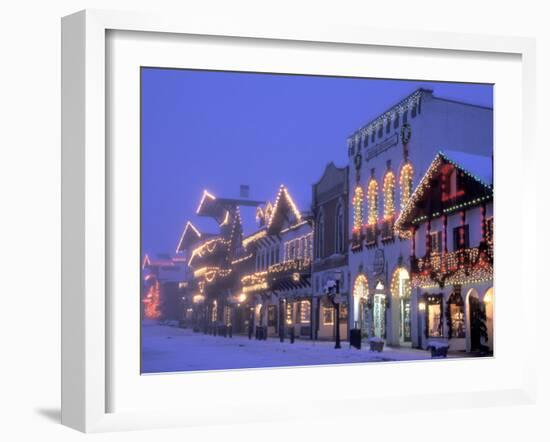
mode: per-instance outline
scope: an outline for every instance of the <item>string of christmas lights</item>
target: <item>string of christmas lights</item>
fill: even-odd
[[[278,213],[280,201],[283,195],[289,205],[295,217],[297,222],[301,222],[301,214],[298,210],[294,202],[285,186],[281,185],[274,204],[273,213],[269,220],[268,224],[268,228],[272,226],[273,221]]]
[[[401,168],[400,178],[401,200],[401,210],[403,210],[407,203],[412,193],[413,189],[413,177],[414,171],[411,163],[407,163]]]
[[[392,171],[387,171],[384,177],[383,185],[384,205],[384,218],[388,219],[393,217],[395,210],[395,206],[394,202],[395,196],[395,179],[394,175]]]
[[[355,189],[353,199],[352,201],[354,213],[353,220],[353,229],[355,232],[359,232],[363,224],[364,216],[364,196],[362,188],[358,185]]]
[[[378,215],[378,185],[375,179],[371,179],[368,185],[367,191],[368,213],[368,217],[367,221],[369,225],[374,225],[377,223]]]
[[[348,144],[355,142],[358,146],[362,138],[367,137],[378,130],[388,124],[388,122],[392,122],[399,116],[400,120],[405,112],[410,110],[419,105],[422,91],[417,91],[406,98],[386,112],[378,117],[377,118],[361,128],[348,138]]]

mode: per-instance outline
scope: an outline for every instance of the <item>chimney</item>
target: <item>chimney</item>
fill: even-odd
[[[249,198],[250,190],[250,186],[248,185],[242,185],[241,183],[240,188],[240,197],[243,198]]]

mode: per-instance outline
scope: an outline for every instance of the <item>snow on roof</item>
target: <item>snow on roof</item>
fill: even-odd
[[[465,171],[469,173],[484,184],[489,186],[493,186],[493,171],[492,158],[490,157],[458,151],[448,150],[442,150],[440,153],[444,158]]]

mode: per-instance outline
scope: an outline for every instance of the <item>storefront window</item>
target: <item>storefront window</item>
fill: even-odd
[[[411,304],[410,300],[412,291],[411,286],[409,272],[404,267],[400,267],[393,274],[391,286],[391,292],[395,302],[399,302],[400,308],[400,327],[399,331],[401,340],[405,342],[410,342],[411,338]]]
[[[411,305],[410,298],[401,298],[401,322],[402,326],[400,330],[401,334],[401,338],[406,342],[410,342],[412,338],[411,331]]]
[[[334,323],[334,309],[329,307],[323,307],[323,325],[333,325]]]
[[[216,322],[218,318],[218,314],[217,303],[218,302],[214,301],[211,312],[211,322]]]
[[[292,313],[293,307],[291,303],[287,303],[286,308],[286,323],[290,325],[291,323],[292,325]]]
[[[427,311],[428,321],[427,325],[428,327],[428,337],[443,337],[442,328],[442,313],[441,296],[429,296],[428,299]]]
[[[375,294],[374,297],[373,315],[374,327],[374,334],[376,337],[383,338],[385,334],[385,294]]]
[[[353,293],[354,311],[354,328],[363,328],[367,326],[360,312],[360,305],[367,300],[368,296],[368,281],[366,276],[362,274],[357,276],[354,285]]]
[[[311,302],[303,300],[305,301],[300,301],[299,306],[299,319],[300,323],[305,324],[309,324],[310,322],[310,316],[311,312],[310,303]]]
[[[270,326],[275,327],[277,324],[277,315],[276,306],[274,305],[270,305],[268,308],[268,326]]]
[[[448,315],[450,318],[450,333],[451,337],[458,338],[465,338],[465,326],[464,303],[460,293],[453,293],[450,297],[448,303]]]
[[[340,304],[340,321],[347,321],[348,315],[348,309],[347,305],[343,304]]]

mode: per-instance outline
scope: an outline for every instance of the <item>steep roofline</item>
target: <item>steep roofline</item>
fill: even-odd
[[[444,161],[453,165],[469,176],[474,180],[491,191],[493,193],[493,187],[474,175],[469,171],[446,156],[443,151],[439,150],[427,169],[425,173],[413,192],[412,193],[407,203],[395,221],[394,225],[397,230],[402,232],[401,224],[403,224],[405,217],[409,216],[409,212],[412,210],[412,206],[416,203],[417,195],[424,186],[425,182],[431,178],[431,172],[437,163]]]
[[[312,186],[317,186],[322,180],[326,174],[327,171],[330,165],[331,166],[332,165],[336,170],[345,172],[346,168],[349,166],[345,165],[347,166],[338,167],[331,159],[326,165],[318,180],[313,183]]]

